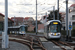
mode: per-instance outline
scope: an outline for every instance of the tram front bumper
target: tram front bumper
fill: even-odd
[[[48,37],[48,38],[52,39],[56,39],[61,38],[61,34],[57,35],[53,35],[49,34]]]

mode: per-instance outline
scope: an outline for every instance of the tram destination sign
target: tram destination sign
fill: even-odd
[[[58,22],[53,22],[53,24],[58,24]]]

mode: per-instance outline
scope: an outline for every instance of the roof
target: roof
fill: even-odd
[[[10,20],[13,22],[14,22],[12,19],[8,18]]]
[[[1,15],[4,17],[5,17],[5,15],[1,13],[0,14]],[[10,20],[13,22],[14,22],[12,19],[8,18]]]
[[[75,4],[73,4],[69,7],[74,7],[75,5]]]
[[[29,18],[30,17],[25,17],[24,21],[25,20],[28,20]]]
[[[15,18],[16,20],[14,21],[18,21],[23,22],[23,19],[25,18],[21,17],[15,17]],[[11,17],[12,21],[14,18],[14,17]]]
[[[49,21],[45,23],[44,22],[44,26],[48,25],[52,22],[57,21],[55,22],[60,22],[61,24],[61,21],[59,20],[51,20]]]
[[[1,12],[0,15],[2,15],[4,18],[5,14],[4,16]]]

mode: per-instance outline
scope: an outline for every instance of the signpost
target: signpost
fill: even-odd
[[[72,25],[69,25],[69,30],[73,29],[72,28]]]
[[[67,41],[72,42],[71,36],[71,32],[72,26],[70,21],[69,24],[69,40]]]

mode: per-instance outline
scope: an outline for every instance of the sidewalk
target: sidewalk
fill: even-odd
[[[28,46],[22,44],[17,42],[9,41],[9,48],[7,49],[2,49],[1,44],[2,43],[0,39],[0,50],[30,50]]]

